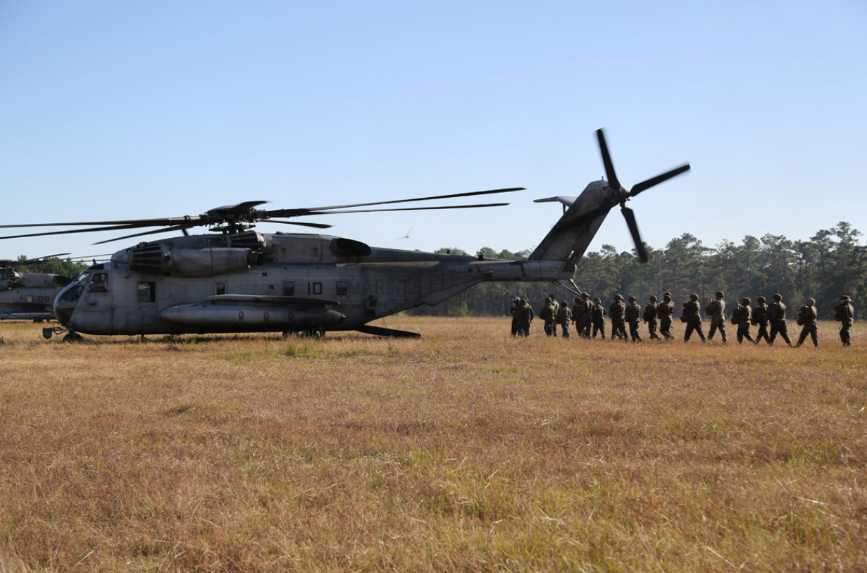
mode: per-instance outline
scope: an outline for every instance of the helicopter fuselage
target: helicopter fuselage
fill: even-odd
[[[113,254],[111,262],[90,267],[56,297],[54,314],[70,331],[93,334],[122,335],[288,331],[357,330],[372,321],[416,306],[437,304],[483,281],[569,281],[576,267],[569,261],[537,260],[512,261],[369,247],[363,243],[333,236],[298,234],[265,234],[249,231],[239,234],[187,236],[146,243]]]
[[[1,269],[0,274],[0,320],[38,320],[54,318],[53,305],[55,298],[62,288],[70,283],[70,279],[61,275],[42,273],[19,273],[11,269]]]

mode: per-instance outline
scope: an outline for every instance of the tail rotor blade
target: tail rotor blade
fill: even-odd
[[[634,213],[632,210],[626,207],[621,207],[621,211],[625,219],[634,243],[640,262],[647,263],[649,258],[639,232]]]
[[[596,132],[607,178],[610,186],[619,189],[621,187],[614,168],[605,139],[604,133],[602,129],[598,129]]]
[[[686,164],[684,165],[644,181],[633,186],[630,192],[630,196],[633,197],[646,190],[667,180],[690,170],[690,164]]]

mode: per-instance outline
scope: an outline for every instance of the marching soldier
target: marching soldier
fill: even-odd
[[[557,309],[555,309],[554,302],[550,296],[544,300],[544,305],[539,316],[543,321],[545,334],[548,336],[557,336],[555,324],[557,315]]]
[[[744,297],[734,313],[733,312],[732,323],[738,326],[736,334],[738,343],[741,344],[744,338],[753,343],[757,344],[750,334],[750,326],[753,313],[751,306],[751,298]]]
[[[770,345],[770,338],[768,332],[768,314],[769,308],[766,304],[766,298],[760,295],[757,299],[758,304],[752,311],[751,321],[752,325],[758,325],[759,327],[755,343],[756,345],[763,339]]]
[[[625,328],[624,322],[626,305],[624,304],[622,295],[618,294],[614,296],[614,301],[609,308],[609,315],[611,319],[612,329],[611,339],[618,338],[627,341],[628,339]]]
[[[574,317],[577,329],[580,335],[588,339],[590,338],[592,322],[593,303],[590,302],[589,295],[587,292],[581,294],[581,301],[580,306],[582,309],[582,313],[580,317]]]
[[[700,307],[697,294],[690,294],[690,300],[684,303],[683,310],[687,325],[683,341],[688,342],[693,332],[697,332],[702,342],[707,342],[702,327],[702,318],[700,312]]]
[[[511,336],[515,337],[518,333],[518,327],[519,321],[518,317],[516,313],[517,309],[521,302],[521,297],[515,297],[512,302],[510,308],[510,313],[512,316],[511,332]]]
[[[791,348],[792,344],[787,332],[786,315],[786,306],[782,301],[782,295],[776,293],[773,297],[773,302],[768,308],[768,319],[770,326],[769,346],[773,344],[778,334]]]
[[[518,320],[518,336],[529,336],[530,328],[530,324],[534,318],[534,313],[527,297],[523,297],[520,302],[516,307],[515,314]]]
[[[854,318],[854,309],[851,304],[850,297],[845,295],[841,297],[841,304],[835,307],[835,321],[841,322],[840,335],[841,342],[845,346],[851,346],[850,330],[853,324]]]
[[[724,344],[728,341],[725,328],[725,305],[724,294],[721,290],[715,293],[716,299],[711,299],[710,304],[706,307],[706,311],[711,321],[710,331],[707,337],[708,340],[712,340],[718,328],[720,332]]]
[[[642,341],[638,330],[641,317],[641,307],[638,305],[634,296],[630,296],[628,299],[629,304],[627,304],[624,313],[626,322],[629,324],[630,335],[633,342]]]
[[[604,306],[600,298],[596,298],[592,308],[592,328],[593,326],[592,336],[595,340],[597,333],[600,333],[603,340],[605,339],[605,316],[606,312]]]
[[[663,294],[663,303],[658,306],[657,311],[657,315],[660,321],[660,331],[667,341],[675,338],[671,333],[672,317],[675,310],[675,304],[673,303],[671,293],[667,292]]]
[[[649,303],[644,310],[643,319],[648,329],[650,340],[659,339],[661,338],[656,334],[658,322],[657,315],[659,305],[658,305],[656,296],[650,296]]]
[[[567,301],[563,300],[560,305],[557,316],[557,320],[561,327],[562,332],[562,336],[566,338],[570,337],[569,328],[570,330],[570,324],[572,320],[572,312],[569,307]]]
[[[817,322],[817,312],[815,306],[815,301],[812,297],[806,300],[806,305],[802,306],[799,313],[798,324],[803,326],[796,347],[800,347],[806,339],[809,334],[815,347],[818,347]]]

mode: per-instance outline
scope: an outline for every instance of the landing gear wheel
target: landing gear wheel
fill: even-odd
[[[70,332],[64,336],[63,341],[70,343],[78,343],[84,340],[82,336],[74,332]]]

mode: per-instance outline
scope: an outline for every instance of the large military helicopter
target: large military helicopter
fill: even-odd
[[[370,325],[371,321],[426,304],[435,305],[483,281],[549,281],[577,295],[581,292],[573,280],[577,264],[610,210],[619,204],[642,262],[648,260],[633,213],[624,203],[640,193],[689,169],[687,164],[637,184],[630,191],[620,185],[601,129],[596,132],[608,180],[590,182],[579,197],[554,197],[542,201],[560,201],[565,212],[527,260],[512,261],[371,247],[360,241],[323,234],[261,233],[253,229],[257,223],[270,222],[324,229],[329,225],[284,219],[338,214],[497,207],[505,203],[416,207],[378,208],[387,205],[523,191],[523,187],[336,206],[267,210],[258,208],[264,202],[254,201],[213,209],[197,216],[133,220],[5,225],[0,228],[68,226],[83,226],[88,228],[15,235],[0,239],[160,227],[96,244],[165,232],[184,232],[183,236],[141,243],[114,253],[109,263],[91,265],[59,294],[53,307],[58,320],[70,330],[66,339],[76,340],[80,333],[103,335],[129,335],[281,331],[320,335],[327,331],[358,331],[380,336],[417,337],[414,333]],[[211,234],[187,235],[189,228],[206,226]]]
[[[34,320],[38,321],[54,319],[53,303],[56,296],[62,288],[71,283],[73,279],[63,275],[51,273],[18,272],[22,266],[36,266],[70,253],[62,253],[30,259],[0,259],[0,320]]]

